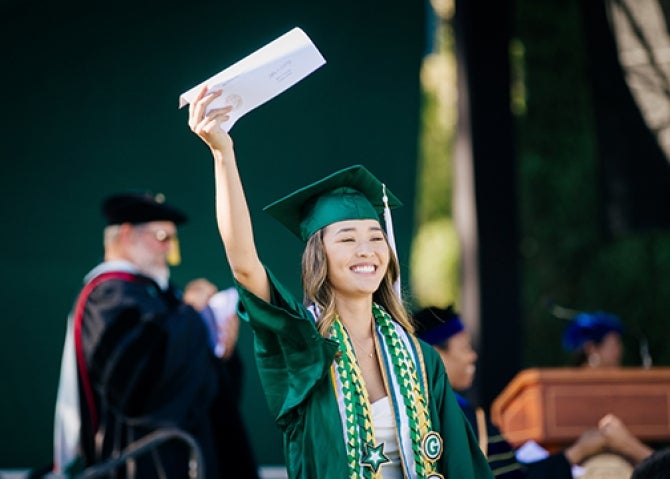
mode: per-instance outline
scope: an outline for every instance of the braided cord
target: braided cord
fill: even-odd
[[[431,423],[428,411],[426,396],[418,377],[416,366],[410,355],[405,343],[401,340],[392,322],[390,315],[380,306],[374,303],[373,312],[375,319],[388,343],[393,367],[408,418],[410,436],[418,477],[426,477],[435,471],[433,463],[427,460],[422,451],[421,440],[431,430]]]
[[[331,337],[339,342],[341,354],[336,361],[336,368],[342,384],[342,391],[346,415],[345,422],[346,436],[345,441],[349,478],[359,478],[372,479],[381,478],[381,473],[375,473],[368,468],[360,468],[361,450],[361,444],[374,445],[374,433],[371,415],[369,398],[362,379],[362,375],[349,337],[340,320],[337,316],[331,327]]]

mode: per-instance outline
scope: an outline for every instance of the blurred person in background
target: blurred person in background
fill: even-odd
[[[72,476],[84,469],[116,457],[137,441],[167,428],[187,433],[195,442],[204,459],[204,469],[208,479],[230,477],[257,478],[256,466],[221,358],[233,349],[216,330],[212,333],[204,317],[195,309],[217,311],[211,300],[218,296],[212,287],[196,294],[192,288],[187,298],[193,304],[188,304],[170,280],[170,266],[179,263],[177,228],[188,219],[183,212],[166,203],[162,195],[132,192],[109,196],[101,206],[107,224],[104,230],[104,260],[87,274],[68,322],[56,408],[54,447],[54,472]],[[126,462],[115,477],[144,479],[189,477],[190,447],[183,442],[172,440],[163,443],[152,452]]]
[[[534,443],[529,443],[515,450],[481,408],[476,408],[461,394],[472,387],[476,370],[477,354],[472,347],[470,335],[452,305],[446,308],[428,307],[413,314],[417,325],[417,335],[436,349],[441,356],[451,383],[457,394],[459,403],[477,436],[481,449],[485,453],[496,478],[527,478],[568,479],[579,473],[578,465],[601,452],[612,451],[627,457],[634,465],[652,452],[633,436],[616,416],[608,415],[602,418],[597,427],[585,431],[571,446],[556,454],[549,454]]]
[[[624,331],[623,325],[616,315],[602,311],[598,311],[590,313],[585,312],[575,315],[565,328],[562,340],[563,348],[573,355],[573,365],[595,368],[605,368],[618,367],[622,366],[623,348],[622,336]]]
[[[244,369],[237,344],[239,332],[239,318],[236,310],[239,298],[236,288],[230,287],[220,291],[215,284],[204,278],[198,278],[187,283],[184,289],[183,300],[194,307],[204,319],[209,332],[210,347],[221,360],[228,377],[228,387],[237,404],[240,404]]]

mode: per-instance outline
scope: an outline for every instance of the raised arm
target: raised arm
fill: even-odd
[[[232,138],[219,125],[227,120],[231,107],[215,109],[206,114],[206,107],[223,92],[219,90],[210,92],[204,87],[189,108],[189,125],[192,131],[208,145],[214,158],[216,190],[216,205],[217,223],[231,270],[236,280],[251,292],[266,301],[270,299],[269,284],[265,270],[258,256],[254,240],[252,225],[248,207],[237,167]]]

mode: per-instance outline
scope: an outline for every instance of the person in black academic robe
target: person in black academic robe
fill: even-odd
[[[148,195],[124,194],[108,198],[103,209],[109,223],[105,231],[105,260],[88,274],[70,319],[76,352],[81,425],[79,454],[85,468],[119,455],[128,446],[159,429],[176,428],[194,438],[204,460],[204,468],[208,479],[231,477],[256,479],[257,473],[252,451],[237,406],[233,383],[222,361],[213,352],[208,330],[202,316],[190,305],[183,301],[181,295],[169,282],[167,260],[176,232],[176,225],[185,220],[183,214]],[[146,479],[162,477],[179,479],[188,477],[190,446],[182,440],[171,440],[160,445],[154,453],[144,454],[121,468],[119,477]],[[60,464],[59,468],[66,470],[67,464]]]

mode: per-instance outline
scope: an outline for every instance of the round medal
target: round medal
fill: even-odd
[[[422,445],[422,452],[425,458],[431,462],[434,462],[440,458],[442,454],[443,448],[443,441],[440,435],[436,431],[431,431],[424,436],[421,443]]]

